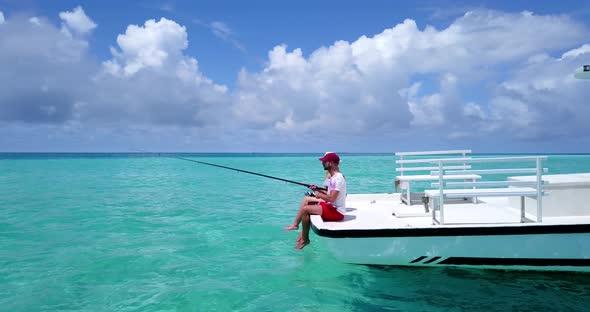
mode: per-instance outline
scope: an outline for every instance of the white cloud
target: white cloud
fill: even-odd
[[[33,23],[30,18],[20,15],[16,15],[0,27],[0,69],[0,121],[15,122],[22,122],[30,124],[61,124],[74,118],[75,112],[74,104],[77,99],[85,94],[93,94],[90,77],[98,69],[88,58],[87,42],[64,35],[59,29],[49,23]]]
[[[85,13],[82,7],[78,6],[72,11],[68,11],[60,12],[59,15],[63,22],[62,30],[67,33],[71,33],[72,29],[76,34],[86,34],[88,33],[97,27],[97,24],[92,21]]]
[[[491,99],[490,109],[494,120],[498,128],[509,129],[521,137],[540,139],[538,138],[564,137],[574,135],[581,137],[586,136],[590,133],[590,125],[585,117],[590,116],[590,108],[586,102],[587,91],[589,87],[587,81],[574,79],[574,72],[587,57],[586,50],[590,45],[585,44],[579,47],[563,53],[561,58],[548,58],[541,62],[523,65],[516,70],[514,75],[500,85]]]
[[[140,123],[148,123],[172,125],[181,125],[189,127],[202,127],[223,121],[224,112],[228,107],[230,97],[226,86],[215,83],[200,72],[197,59],[186,56],[183,51],[188,47],[186,28],[171,20],[163,18],[159,21],[151,20],[146,21],[143,26],[129,25],[124,33],[117,37],[118,48],[111,48],[112,59],[103,63],[103,72],[96,77],[96,84],[103,90],[97,97],[98,102],[103,103],[105,107],[95,108],[89,115],[104,118],[109,115],[102,113],[105,109],[119,112],[127,119]]]
[[[31,17],[30,19],[29,17],[29,22],[35,25],[40,26],[41,26],[41,20],[37,17]]]
[[[150,20],[146,21],[143,27],[135,25],[129,25],[125,33],[118,35],[117,42],[122,52],[112,49],[115,58],[106,64],[110,71],[121,69],[125,75],[132,75],[144,68],[161,68],[167,62],[173,63],[182,58],[182,51],[187,48],[188,44],[186,29],[185,27],[165,18],[161,18],[160,21]]]
[[[408,94],[408,106],[413,116],[412,123],[413,126],[422,126],[435,127],[444,126],[448,128],[453,126],[453,122],[460,121],[465,114],[461,107],[461,103],[458,94],[458,77],[450,73],[446,73],[441,76],[439,80],[440,90],[436,93],[418,97],[419,89],[413,86]]]
[[[443,125],[445,121],[442,112],[442,107],[443,105],[440,94],[434,94],[425,96],[417,100],[410,100],[408,103],[410,111],[413,115],[412,124],[414,126],[438,126]]]
[[[258,127],[269,128],[278,131],[286,130],[307,133],[315,131],[335,119],[346,126],[331,131],[331,135],[344,136],[371,130],[392,131],[408,125],[410,117],[407,107],[397,91],[404,86],[404,81],[396,74],[386,76],[375,72],[373,76],[360,72],[354,53],[354,48],[348,42],[340,41],[330,47],[317,49],[306,59],[299,48],[288,53],[286,46],[276,46],[269,54],[269,62],[262,71],[253,74],[243,71],[240,75],[234,112],[234,116],[246,124],[254,124]]]
[[[236,35],[232,29],[226,23],[219,21],[214,21],[210,23],[207,23],[201,20],[197,19],[193,19],[193,22],[200,26],[210,29],[214,36],[220,39],[229,43],[237,49],[242,52],[246,53],[246,49],[244,45],[236,37]]]
[[[492,100],[492,117],[494,121],[505,126],[507,126],[511,129],[526,129],[531,126],[536,118],[533,114],[534,112],[529,110],[529,108],[526,103],[517,99],[505,96],[498,96]]]
[[[584,44],[584,45],[580,47],[566,52],[562,55],[561,59],[574,58],[576,58],[581,55],[584,54],[590,53],[590,44]]]
[[[158,23],[151,21],[146,22],[146,28],[131,26],[125,34],[119,36],[120,50],[113,49],[114,59],[101,66],[88,55],[87,42],[65,33],[43,18],[34,19],[25,17],[12,19],[0,29],[0,44],[3,48],[0,52],[0,83],[0,123],[25,123],[30,125],[49,124],[71,128],[73,124],[78,124],[84,132],[122,122],[132,125],[151,125],[155,128],[180,126],[191,128],[208,129],[213,124],[221,125],[224,110],[228,110],[229,99],[227,87],[214,83],[199,71],[197,60],[182,54],[187,44],[185,29],[172,21],[162,20]],[[127,75],[116,73],[126,71]]]
[[[380,150],[392,142],[417,141],[446,142],[445,139],[473,139],[475,143],[481,136],[503,134],[512,139],[566,137],[574,131],[590,132],[584,117],[590,115],[590,110],[584,102],[587,83],[573,78],[573,72],[588,57],[587,28],[567,17],[478,10],[462,15],[443,30],[428,26],[422,29],[410,18],[374,36],[362,36],[353,42],[341,41],[310,51],[278,45],[270,50],[264,67],[259,71],[240,70],[235,91],[215,82],[200,71],[198,59],[186,54],[189,36],[185,27],[169,19],[149,20],[142,25],[129,25],[117,38],[110,60],[97,64],[89,54],[88,42],[78,35],[90,32],[94,23],[79,7],[62,16],[62,32],[46,18],[10,19],[0,29],[0,122],[11,124],[12,134],[22,133],[21,142],[29,136],[41,143],[49,130],[57,142],[66,142],[69,135],[74,140],[108,145],[111,137],[114,146],[124,146],[129,140],[149,146],[147,137],[156,137],[161,146],[214,146],[221,150],[252,150],[261,145],[269,146],[274,151],[303,149],[362,150],[365,146]],[[234,34],[226,24],[220,22],[214,26],[219,36],[231,39]],[[77,23],[73,15],[86,17],[91,23]],[[37,132],[21,130],[37,125]],[[320,138],[330,137],[329,147]]]
[[[225,23],[218,21],[213,21],[211,24],[211,28],[214,34],[220,38],[226,40],[232,35],[232,31],[231,30]]]
[[[265,69],[255,73],[241,71],[235,99],[234,115],[246,125],[250,124],[262,129],[271,129],[280,133],[285,130],[306,133],[312,132],[333,120],[346,125],[337,131],[340,135],[371,133],[378,129],[384,134],[427,127],[438,128],[439,135],[480,131],[485,134],[496,128],[489,123],[512,124],[518,128],[534,122],[512,119],[500,113],[530,112],[533,119],[538,115],[524,103],[507,112],[507,106],[520,102],[496,99],[489,104],[493,109],[488,108],[487,101],[477,104],[463,99],[463,90],[495,76],[506,63],[529,63],[544,64],[553,52],[578,43],[587,37],[587,28],[566,16],[536,15],[530,12],[509,13],[487,10],[477,10],[466,13],[442,31],[429,26],[420,31],[415,21],[409,19],[372,37],[363,36],[353,42],[339,41],[328,47],[323,47],[311,52],[307,58],[299,48],[288,51],[285,45],[276,46],[269,53]],[[558,87],[549,79],[536,81],[535,89],[550,89]],[[438,89],[425,88],[421,80],[438,82]],[[411,88],[406,87],[412,79],[415,83]]]
[[[0,11],[0,24],[3,24],[5,22],[5,18],[3,13],[4,12]]]
[[[528,58],[527,62],[528,64],[541,63],[546,61],[551,58],[549,57],[551,56],[546,53],[538,53],[540,54],[536,54]]]
[[[463,115],[466,117],[470,117],[475,119],[480,120],[486,119],[486,115],[483,111],[480,105],[479,105],[475,103],[467,103],[463,108]]]

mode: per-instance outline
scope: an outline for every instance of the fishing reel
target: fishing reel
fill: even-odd
[[[309,191],[305,191],[305,195],[308,196],[312,197],[316,197],[316,194],[315,196],[314,192]]]

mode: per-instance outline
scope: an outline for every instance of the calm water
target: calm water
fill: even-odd
[[[126,155],[20,154],[0,154],[0,311],[210,311],[457,311],[474,310],[588,311],[590,306],[590,274],[542,274],[453,269],[378,268],[338,263],[327,250],[323,239],[312,234],[312,244],[301,251],[293,250],[297,233],[282,230],[292,219],[305,188],[292,184],[170,158]],[[322,183],[323,171],[316,155],[206,155],[184,155],[199,160],[309,183]],[[341,168],[347,178],[349,193],[388,192],[393,191],[394,159],[392,155],[343,155]],[[552,173],[590,172],[590,155],[552,155],[546,165]]]

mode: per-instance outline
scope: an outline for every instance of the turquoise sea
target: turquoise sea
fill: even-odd
[[[0,154],[0,311],[486,311],[590,311],[590,274],[566,274],[448,269],[380,268],[339,263],[328,251],[322,238],[311,233],[312,244],[300,251],[294,249],[297,233],[282,230],[292,221],[305,187],[238,172],[155,155],[135,154]],[[189,158],[307,183],[321,183],[324,175],[316,154],[181,154]],[[395,173],[394,156],[390,154],[343,154],[341,168],[347,179],[349,193],[392,192]],[[590,172],[590,155],[550,155],[546,165],[551,173]]]

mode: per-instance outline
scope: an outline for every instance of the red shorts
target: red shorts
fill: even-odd
[[[321,216],[324,221],[341,221],[344,217],[332,204],[324,202],[320,202],[320,204],[322,208],[322,212]]]

